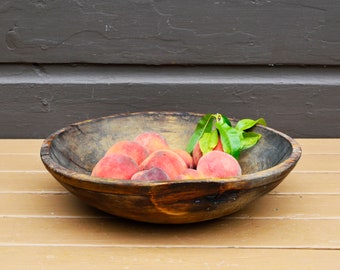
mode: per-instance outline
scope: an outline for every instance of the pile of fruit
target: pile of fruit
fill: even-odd
[[[93,169],[91,175],[95,177],[130,180],[168,180],[216,178],[225,178],[239,176],[242,172],[238,159],[240,152],[255,145],[261,136],[252,132],[246,131],[257,124],[265,125],[263,118],[256,120],[246,119],[240,120],[234,128],[228,119],[220,114],[207,114],[200,119],[192,136],[190,139],[186,150],[171,148],[166,139],[161,134],[154,132],[145,132],[140,134],[133,140],[126,140],[117,142],[109,148],[104,156],[97,163]]]

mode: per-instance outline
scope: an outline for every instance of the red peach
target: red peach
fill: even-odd
[[[164,170],[163,170],[159,168],[155,167],[148,170],[145,170],[139,171],[132,176],[131,179],[132,180],[169,180],[169,177]]]
[[[140,170],[147,170],[152,168],[155,167],[159,168],[165,171],[168,175],[170,179],[174,179],[180,174],[187,168],[186,164],[180,156],[174,152],[168,149],[162,149],[164,150],[159,150],[155,151],[148,156],[140,165]]]
[[[218,142],[214,149],[212,150],[217,151],[223,151],[223,147],[221,139],[219,138]]]
[[[198,171],[194,169],[190,168],[189,168],[185,170],[179,175],[178,175],[176,179],[180,180],[191,179],[201,179],[205,177]]]
[[[203,155],[203,154],[200,148],[199,143],[196,143],[195,147],[194,148],[192,153],[193,161],[193,166],[196,168],[199,160]],[[219,139],[217,144],[213,150],[214,151],[223,151],[223,147],[220,138]]]
[[[157,150],[164,149],[169,149],[169,146],[166,140],[161,134],[154,132],[145,132],[140,134],[133,140],[136,142],[140,144],[146,148],[150,154],[155,151]]]
[[[189,153],[182,149],[170,149],[179,155],[185,162],[188,168],[193,168],[193,159],[191,155]]]
[[[197,171],[198,171],[207,177],[216,178],[224,178],[237,176],[241,175],[241,168],[238,162],[234,157],[227,153],[220,151],[212,151],[202,156],[198,163],[197,167]]]
[[[134,141],[127,141],[123,140],[125,141],[120,141],[111,146],[105,155],[108,155],[114,153],[123,154],[128,156],[135,160],[137,164],[140,164],[149,154],[145,147],[144,147],[140,144]]]
[[[106,156],[99,160],[93,169],[91,175],[96,177],[105,178],[121,179],[128,180],[139,170],[138,164],[131,158],[125,155],[121,154],[117,154],[113,153]]]
[[[196,144],[193,150],[192,155],[193,161],[193,165],[196,169],[199,160],[203,155],[203,154],[200,148],[199,143],[196,143]]]

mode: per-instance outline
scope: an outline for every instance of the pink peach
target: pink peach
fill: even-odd
[[[192,153],[193,163],[193,167],[197,167],[198,162],[199,160],[203,155],[203,154],[200,148],[199,143],[196,143],[196,144]],[[223,151],[223,147],[220,138],[219,138],[218,142],[213,151]]]
[[[174,152],[168,149],[162,149],[164,150],[159,150],[155,151],[148,156],[140,165],[140,170],[147,170],[152,168],[155,167],[159,168],[166,172],[170,179],[174,179],[187,168],[186,164],[180,156]]]
[[[189,168],[185,170],[179,175],[178,175],[176,179],[180,180],[191,179],[201,179],[205,177],[198,171],[195,169]]]
[[[105,156],[97,162],[92,171],[91,175],[96,177],[105,178],[121,179],[128,180],[139,170],[138,164],[131,158],[125,155],[121,154],[117,154],[113,153]]]
[[[166,140],[161,134],[154,132],[145,132],[140,134],[133,140],[136,142],[140,144],[146,148],[150,154],[153,152],[157,150],[165,149],[169,149],[169,146]]]
[[[182,149],[170,149],[179,155],[185,162],[188,168],[193,168],[193,159],[191,155],[189,153]]]
[[[128,156],[135,160],[137,164],[140,164],[149,154],[149,153],[145,147],[144,147],[140,144],[134,141],[130,141],[122,140],[124,141],[119,141],[110,147],[108,151],[107,151],[105,155],[108,155],[114,153],[123,154]]]
[[[238,162],[234,157],[227,153],[220,151],[211,151],[201,157],[199,161],[197,166],[197,170],[202,174],[207,177],[214,178],[224,178],[237,176],[241,175],[241,168]]]

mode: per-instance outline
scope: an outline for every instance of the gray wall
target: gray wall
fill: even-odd
[[[338,0],[272,0],[152,0],[108,0],[104,1],[88,0],[71,1],[67,0],[42,0],[26,1],[12,0],[2,2],[0,6],[0,62],[63,63],[75,62],[119,64],[197,64],[297,64],[338,65],[340,60],[339,49],[339,28],[340,4]]]
[[[280,1],[242,0],[233,1],[175,0],[57,1],[47,0],[0,2],[0,127],[0,138],[41,138],[69,123],[121,112],[169,110],[173,111],[220,112],[232,117],[245,118],[265,117],[269,125],[296,137],[340,137],[340,100],[339,96],[340,74],[340,0],[284,0]]]

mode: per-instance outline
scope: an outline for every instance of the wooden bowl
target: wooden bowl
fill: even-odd
[[[41,158],[47,170],[69,191],[88,204],[113,215],[143,222],[171,224],[190,223],[210,220],[234,213],[274,188],[284,179],[297,163],[301,155],[301,148],[293,139],[282,133],[267,127],[255,126],[254,131],[262,134],[262,138],[256,146],[243,152],[239,160],[244,174],[239,177],[224,179],[213,179],[160,181],[138,181],[103,179],[90,176],[93,167],[111,145],[120,140],[131,140],[140,133],[144,131],[156,131],[165,136],[171,147],[185,148],[202,114],[193,113],[161,112],[140,113],[118,114],[73,124],[54,133],[44,140],[41,149]]]

